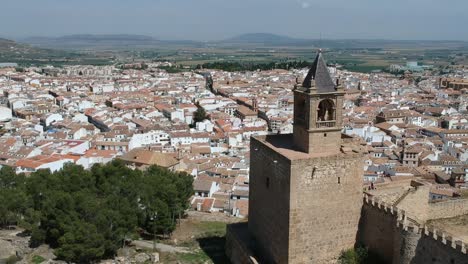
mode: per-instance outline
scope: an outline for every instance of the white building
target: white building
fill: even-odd
[[[12,119],[12,110],[6,107],[0,106],[0,122],[4,122],[9,121]]]

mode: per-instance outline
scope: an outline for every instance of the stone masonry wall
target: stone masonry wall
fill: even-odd
[[[244,223],[239,224],[231,224],[227,226],[226,235],[226,244],[225,246],[226,250],[226,254],[231,261],[232,264],[258,264],[254,258],[250,248],[248,231]]]
[[[422,234],[416,246],[415,254],[411,261],[412,262],[402,262],[400,263],[423,264],[429,263],[438,264],[468,264],[467,245],[459,241],[453,241],[449,236],[442,233],[440,234],[430,230],[422,230]]]
[[[468,264],[467,246],[466,242],[455,238],[451,235],[427,226],[421,226],[412,219],[406,216],[405,212],[379,201],[373,197],[365,196],[359,231],[358,242],[366,246],[371,251],[381,256],[387,263],[400,264],[424,264],[428,263],[443,264]]]
[[[365,245],[370,251],[378,255],[388,263],[392,263],[394,251],[394,240],[395,228],[397,224],[397,212],[390,208],[382,206],[373,200],[371,201],[365,201],[362,208],[361,216],[357,241],[361,244]]]
[[[409,191],[409,192],[401,202],[395,205],[400,209],[407,212],[411,212],[411,217],[421,222],[425,222],[428,220],[454,217],[462,215],[468,214],[468,199],[460,199],[448,200],[433,202],[429,202],[430,185],[423,186],[419,186]]]
[[[309,153],[326,153],[331,151],[335,151],[338,149],[341,142],[341,130],[329,131],[325,129],[321,132],[308,134],[308,140],[310,145],[309,149]]]
[[[354,153],[352,154],[340,154],[293,161],[291,169],[291,201],[289,247],[289,263],[334,263],[342,251],[353,247],[355,242],[362,203],[362,166],[356,166],[363,163],[361,154]]]
[[[441,264],[468,264],[468,260],[467,249],[468,245],[460,240],[455,239],[450,235],[441,231],[425,226],[421,228],[417,225],[398,223],[395,234],[395,247],[393,264],[424,264],[428,263]]]
[[[429,202],[428,204],[430,186],[420,186],[410,190],[406,196],[397,204],[395,204],[398,208],[406,212],[411,212],[412,217],[417,219],[421,221],[426,221],[429,217],[428,212]]]
[[[468,199],[459,199],[453,200],[444,201],[429,203],[429,212],[428,210],[429,219],[433,219],[450,218],[454,217],[468,214]]]
[[[290,161],[277,153],[256,139],[251,137],[250,183],[249,212],[249,230],[251,235],[255,241],[255,249],[262,258],[261,263],[288,263],[289,225],[289,221],[290,165]]]

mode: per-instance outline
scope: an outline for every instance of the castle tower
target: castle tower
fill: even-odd
[[[332,80],[321,52],[319,52],[309,72],[301,85],[294,90],[294,125],[293,134],[260,136],[251,138],[250,187],[248,232],[253,242],[252,248],[261,263],[305,263],[334,263],[342,251],[354,247],[362,204],[362,194],[363,156],[357,148],[352,149],[351,145],[343,147],[347,142],[343,141],[341,133],[342,119],[343,91],[339,84]],[[242,263],[235,260],[235,255],[230,255],[234,263]]]
[[[342,109],[344,92],[339,83],[334,83],[329,73],[321,52],[319,52],[302,85],[294,90],[294,142],[296,147],[300,150],[309,153],[314,153],[337,152],[341,144],[342,114]]]

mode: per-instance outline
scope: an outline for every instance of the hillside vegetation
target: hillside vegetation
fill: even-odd
[[[0,171],[0,226],[5,226],[17,224],[26,229],[31,235],[31,246],[35,247],[45,243],[51,246],[58,258],[69,262],[88,263],[105,258],[113,257],[126,239],[142,235],[151,237],[154,233],[168,234],[174,231],[176,217],[188,207],[188,199],[193,193],[192,178],[184,173],[173,173],[157,167],[151,167],[145,171],[131,170],[118,160],[106,165],[96,165],[89,172],[80,166],[69,164],[60,171],[52,173],[46,169],[33,173],[29,176],[15,174],[11,168],[3,167]]]

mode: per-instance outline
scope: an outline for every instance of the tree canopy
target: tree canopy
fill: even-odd
[[[196,123],[201,122],[209,118],[204,108],[202,107],[198,107],[198,109],[194,112],[193,117],[194,115],[194,122]]]
[[[95,165],[89,170],[84,170],[83,167],[71,164],[67,165],[60,171],[52,173],[48,170],[40,170],[27,177],[21,174],[17,176],[12,169],[7,167],[0,168],[0,226],[19,224],[31,233],[31,246],[37,246],[45,242],[55,249],[55,254],[61,259],[78,263],[89,263],[104,258],[114,256],[124,239],[143,233],[150,234],[170,234],[175,228],[175,218],[188,207],[188,198],[193,194],[192,177],[184,173],[176,173],[154,166],[144,171],[128,169],[121,161],[117,160],[105,165]]]

